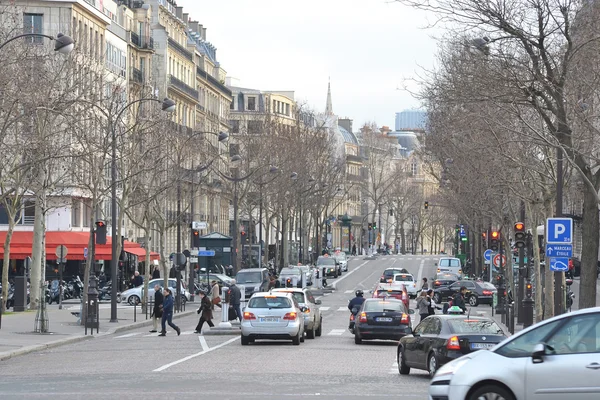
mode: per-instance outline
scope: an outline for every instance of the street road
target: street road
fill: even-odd
[[[409,376],[400,376],[396,367],[396,342],[375,342],[356,345],[347,328],[349,315],[347,303],[357,289],[363,289],[367,298],[384,269],[391,266],[407,268],[419,281],[424,276],[430,278],[434,275],[437,256],[390,255],[369,261],[354,256],[349,263],[349,271],[335,281],[336,291],[321,298],[324,321],[323,336],[294,347],[290,342],[260,342],[242,347],[238,336],[199,336],[192,333],[198,320],[195,316],[174,320],[183,329],[180,338],[170,329],[165,338],[148,333],[148,327],[86,341],[4,361],[1,366],[0,383],[0,398],[67,398],[104,399],[125,396],[139,398],[162,398],[165,393],[171,398],[249,399],[303,399],[310,396],[328,399],[396,398],[425,400],[429,381],[427,373],[413,370]]]

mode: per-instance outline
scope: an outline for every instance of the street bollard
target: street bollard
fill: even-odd
[[[137,302],[134,302],[134,322],[137,322]]]
[[[229,303],[225,301],[229,299],[226,295],[229,289],[228,287],[224,286],[223,287],[221,291],[222,307],[222,319],[220,323],[219,324],[219,328],[231,328],[232,326],[228,319]]]
[[[533,311],[534,301],[530,298],[525,298],[523,301],[523,328],[527,328],[533,324]]]

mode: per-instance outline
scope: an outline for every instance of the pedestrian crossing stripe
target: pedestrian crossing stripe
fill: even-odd
[[[327,311],[331,308],[326,306],[324,307],[320,307],[320,311]]]
[[[348,311],[347,307],[339,307],[337,311]]]
[[[346,294],[353,293],[353,290],[346,290],[344,293]]]
[[[327,335],[335,336],[339,336],[343,335],[346,331],[347,330],[341,329],[332,329]]]

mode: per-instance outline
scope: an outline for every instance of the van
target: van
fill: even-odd
[[[459,279],[462,279],[462,266],[460,258],[447,257],[443,257],[435,264],[437,267],[437,273],[451,273],[457,275]]]
[[[248,299],[256,292],[264,292],[268,291],[270,280],[268,270],[265,268],[249,268],[245,269],[241,269],[236,276],[236,282],[238,286],[245,286],[245,298]]]

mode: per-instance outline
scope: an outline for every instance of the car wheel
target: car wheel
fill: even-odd
[[[128,298],[128,304],[134,306],[134,305],[138,305],[140,303],[140,299],[137,295],[133,295]]]
[[[300,345],[301,339],[300,341],[300,336],[301,332],[299,331],[296,336],[292,339],[292,344],[295,345]]]
[[[315,333],[317,337],[320,337],[322,334],[322,326],[323,324],[322,319],[321,317],[319,324],[319,325]]]
[[[337,271],[336,271],[333,276],[334,278],[338,278],[338,274]]]
[[[439,367],[437,359],[434,353],[433,352],[429,354],[428,363],[428,371],[431,378],[435,375],[436,372]]]
[[[469,305],[473,307],[478,306],[479,302],[478,297],[475,295],[471,295],[468,300],[469,304]]]
[[[181,295],[181,304],[184,305],[186,304],[187,300],[186,296],[185,295]]]
[[[250,341],[249,337],[242,335],[241,336],[241,344],[243,345],[247,345],[251,342]]]
[[[505,388],[493,385],[488,385],[481,387],[471,393],[468,398],[470,400],[515,400],[514,396],[507,390]]]
[[[439,293],[434,293],[433,298],[433,299],[436,304],[440,304],[441,302],[441,297]]]
[[[309,339],[314,339],[316,334],[315,325],[316,327],[316,320],[314,320],[312,328],[308,331],[306,332],[308,340]]]
[[[398,365],[399,373],[402,375],[408,375],[410,372],[410,367],[407,366],[405,362],[404,352],[403,351],[399,353],[398,361]]]
[[[361,339],[359,335],[356,331],[354,335],[355,344],[362,344],[362,337]]]
[[[303,330],[301,335],[300,338],[300,342],[303,343],[305,342],[305,331]]]

